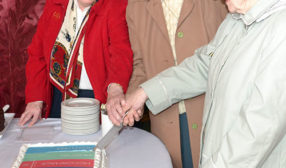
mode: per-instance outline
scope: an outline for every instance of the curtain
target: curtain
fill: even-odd
[[[26,81],[25,76],[25,65],[27,61],[27,48],[30,43],[33,36],[36,30],[37,23],[42,11],[46,0],[0,0],[0,107],[2,108],[6,104],[10,104],[10,109],[8,112],[16,113],[16,117],[19,117],[25,108],[25,85]]]

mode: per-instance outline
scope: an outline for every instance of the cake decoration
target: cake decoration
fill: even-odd
[[[107,168],[107,159],[106,155],[105,150],[95,149],[97,143],[93,142],[74,142],[70,143],[50,143],[28,144],[24,144],[21,148],[17,159],[14,163],[13,168],[65,168],[69,167],[92,168]]]

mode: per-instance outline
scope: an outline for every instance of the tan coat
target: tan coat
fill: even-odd
[[[162,7],[161,0],[129,0],[127,8],[127,20],[132,48],[134,53],[134,71],[129,86],[128,93],[133,90],[146,80],[150,78],[169,67],[174,66],[174,60],[168,34]],[[176,45],[176,51],[178,63],[182,62],[185,58],[193,55],[194,50],[203,45],[208,43],[214,36],[218,27],[225,16],[227,12],[225,5],[219,0],[184,0],[178,24],[175,41]],[[166,146],[171,156],[174,168],[182,168],[181,157],[180,142],[179,119],[179,114],[178,105],[176,104],[159,114],[155,116],[150,112],[151,126],[151,132],[161,139]],[[198,167],[200,144],[200,133],[202,122],[203,102],[204,96],[200,96],[195,98],[185,101],[187,111],[187,115],[189,127],[189,131],[194,167]]]

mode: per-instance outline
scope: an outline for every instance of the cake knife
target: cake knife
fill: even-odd
[[[121,121],[120,126],[114,125],[112,127],[105,135],[105,136],[102,137],[97,144],[95,148],[104,149],[117,137],[119,132],[123,127],[123,121],[127,114],[128,114],[129,110],[127,112],[126,110],[124,117],[123,115],[122,122]],[[106,110],[105,107],[105,105],[102,105],[101,108],[102,111]]]

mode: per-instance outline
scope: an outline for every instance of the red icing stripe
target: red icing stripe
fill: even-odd
[[[33,161],[27,161],[23,162],[20,166],[20,168],[69,168],[67,167],[76,168],[93,168],[94,164],[94,160],[88,159],[69,159],[71,160],[66,159],[64,160],[51,160]]]

